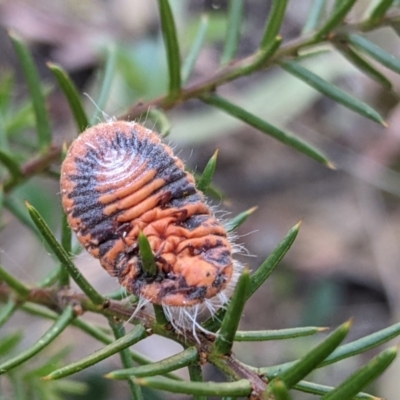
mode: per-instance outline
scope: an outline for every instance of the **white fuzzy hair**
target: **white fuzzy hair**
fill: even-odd
[[[234,270],[231,278],[224,290],[223,290],[211,298],[206,298],[200,303],[193,306],[176,306],[162,305],[165,314],[167,318],[176,330],[184,335],[186,331],[191,331],[194,338],[199,342],[200,341],[197,335],[197,329],[207,334],[214,335],[214,333],[207,330],[201,325],[201,322],[214,317],[217,311],[222,308],[226,308],[228,302],[233,293],[239,278],[243,270],[243,265],[238,261],[234,259],[233,264]]]
[[[210,335],[216,334],[207,330],[200,324],[210,318],[213,318],[218,310],[226,308],[228,302],[233,293],[239,278],[244,268],[243,264],[236,260],[233,260],[233,273],[231,278],[226,287],[212,298],[205,298],[202,302],[192,306],[173,306],[162,304],[163,310],[166,317],[177,332],[183,335],[188,331],[192,333],[197,342],[200,342],[197,332],[198,330]],[[144,297],[140,295],[135,311],[129,319],[132,320],[141,309],[151,302]],[[233,246],[233,253],[242,247]]]

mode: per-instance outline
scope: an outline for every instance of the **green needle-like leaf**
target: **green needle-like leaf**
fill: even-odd
[[[2,357],[12,350],[13,349],[19,344],[23,337],[23,332],[21,331],[17,331],[17,332],[5,335],[0,338],[0,356]]]
[[[347,322],[343,324],[333,332],[324,340],[310,351],[302,358],[296,362],[289,368],[278,375],[279,379],[283,380],[288,388],[291,388],[319,365],[343,340],[346,336],[351,326],[351,322]]]
[[[202,368],[200,362],[192,362],[192,363],[188,365],[188,369],[190,378],[191,381],[196,382],[203,382],[203,377]],[[198,400],[203,400],[201,399],[195,399]]]
[[[114,322],[112,318],[110,318],[109,321],[110,326],[114,334],[115,339],[120,339],[125,336],[126,332],[122,322],[118,322],[120,323]],[[125,348],[120,351],[121,362],[124,368],[128,369],[134,367],[132,358],[131,358],[129,348]],[[129,379],[128,384],[130,388],[133,399],[138,400],[143,400],[143,395],[140,386],[135,383],[134,381]]]
[[[85,382],[81,382],[65,379],[65,380],[53,383],[51,386],[46,383],[39,383],[39,387],[43,388],[41,400],[63,400],[66,398],[83,398],[87,397],[90,391],[89,384]],[[18,399],[19,400],[26,400],[24,399]],[[50,391],[50,393],[47,392]],[[64,394],[64,396],[61,395]]]
[[[315,40],[319,40],[328,34],[334,29],[341,24],[343,20],[349,12],[357,0],[343,0],[340,4],[334,11],[328,20],[318,31],[315,36]]]
[[[170,99],[174,99],[179,95],[181,88],[180,54],[175,22],[172,13],[169,2],[169,0],[158,0],[158,4],[160,15],[162,32],[166,50],[169,75],[169,89],[168,93]]]
[[[203,382],[203,377],[202,368],[200,362],[195,362],[193,363],[188,365],[188,370],[191,382]],[[207,400],[207,396],[201,395],[194,395],[192,400]]]
[[[154,255],[147,237],[141,231],[138,236],[139,251],[142,263],[142,268],[146,275],[150,277],[155,277],[158,273],[158,269],[156,264]]]
[[[247,293],[248,298],[261,286],[270,275],[290,248],[294,241],[298,233],[301,223],[301,221],[290,230],[283,240],[274,250],[266,260],[260,266],[255,273],[253,273],[250,279],[250,285],[248,295]]]
[[[113,291],[106,294],[105,297],[110,299],[117,300],[122,300],[127,298],[128,296],[127,292],[125,288],[121,286],[121,287]]]
[[[28,203],[26,203],[28,211],[33,221],[47,243],[58,259],[68,271],[72,278],[92,302],[96,304],[103,304],[105,300],[102,295],[100,295],[84,277],[71,261],[68,254],[55,238],[47,224],[34,207]]]
[[[61,240],[61,244],[63,248],[67,254],[72,254],[72,232],[67,220],[67,216],[64,211],[62,214],[62,223]],[[59,278],[59,283],[61,287],[68,286],[70,282],[70,276],[67,269],[61,267],[58,274]]]
[[[203,14],[200,20],[200,24],[193,43],[191,46],[189,53],[186,58],[182,66],[182,85],[186,84],[190,77],[191,73],[193,70],[203,45],[206,38],[206,34],[209,26],[209,17],[207,14]]]
[[[291,229],[283,240],[274,250],[266,260],[250,278],[250,286],[247,294],[247,298],[250,298],[253,293],[259,288],[270,275],[292,245],[296,237],[301,224],[301,221]],[[225,314],[226,310],[222,309],[216,313],[213,319],[210,319],[203,324],[203,327],[207,330],[215,332],[220,328],[222,319]]]
[[[155,389],[164,390],[174,393],[183,393],[192,395],[219,396],[233,396],[237,397],[250,395],[252,389],[250,381],[243,379],[238,381],[225,383],[207,382],[198,382],[176,381],[174,380],[156,377],[156,378],[148,377],[150,378],[138,378],[134,380],[142,386],[147,386]]]
[[[141,365],[152,364],[153,362],[151,360],[136,352],[131,352],[131,356],[133,360],[134,361]],[[183,380],[182,378],[177,375],[173,373],[166,373],[165,376],[166,377],[171,379],[180,381]]]
[[[0,312],[0,327],[2,327],[9,319],[14,313],[17,308],[17,304],[14,299],[10,298],[9,298],[7,302],[1,307]]]
[[[82,132],[89,127],[89,121],[86,114],[79,94],[77,89],[75,85],[70,78],[65,70],[60,66],[56,64],[48,62],[47,65],[55,77],[65,96],[67,100],[73,115],[79,132]]]
[[[126,334],[124,326],[122,322],[115,322],[111,316],[109,319],[109,324],[113,332],[115,339],[119,339],[123,338]],[[122,364],[125,368],[130,368],[134,367],[132,358],[131,358],[128,347],[120,351],[120,353]]]
[[[5,129],[8,137],[16,136],[17,134],[26,129],[31,128],[35,126],[35,119],[32,102],[29,100],[25,100],[22,104],[17,107],[5,122]]]
[[[113,338],[109,335],[104,332],[104,330],[94,326],[88,323],[81,319],[77,318],[73,320],[72,325],[78,328],[89,335],[102,343],[107,344],[107,345],[113,342]],[[58,319],[58,314],[42,306],[37,305],[32,303],[26,303],[22,306],[22,310],[32,315],[39,316],[39,317],[54,320]]]
[[[14,180],[20,180],[22,177],[22,173],[18,162],[14,156],[8,152],[0,148],[0,164],[3,164],[9,171]]]
[[[391,347],[381,353],[353,374],[342,383],[326,395],[322,396],[321,400],[334,400],[351,399],[363,388],[382,374],[385,369],[393,362],[397,354],[397,347]]]
[[[101,86],[100,93],[96,102],[96,106],[93,115],[90,120],[90,125],[93,125],[97,123],[99,118],[100,113],[105,109],[109,96],[113,79],[115,75],[115,70],[117,58],[117,52],[115,46],[112,46],[107,49],[106,62]]]
[[[270,382],[265,393],[266,397],[264,398],[268,399],[272,398],[275,400],[291,400],[288,390],[285,384],[281,379],[277,378]],[[272,397],[269,396],[272,395]]]
[[[61,264],[60,265],[53,268],[50,273],[47,274],[38,284],[38,286],[43,288],[52,286],[53,285],[58,281],[60,282],[61,281],[60,276],[61,272],[65,270],[65,268],[63,268]],[[66,271],[66,273],[69,277],[68,271]],[[66,286],[64,285],[60,283],[60,286]]]
[[[104,344],[108,345],[114,342],[113,338],[104,332],[104,329],[100,328],[88,323],[81,319],[77,318],[72,322],[72,325],[78,328],[90,336]],[[55,320],[59,315],[48,309],[38,305],[30,303],[26,303],[22,306],[22,310],[32,315],[39,316],[43,318]],[[154,362],[138,353],[134,352],[130,352],[130,356],[132,360],[141,365],[154,363]],[[168,373],[164,375],[169,378],[177,380],[181,380],[181,378],[171,373]]]
[[[150,108],[150,109],[147,114],[148,118],[152,120],[155,124],[157,128],[157,130],[161,137],[165,137],[169,135],[170,132],[172,127],[170,122],[168,118],[164,112],[156,108]]]
[[[284,70],[300,79],[313,88],[335,101],[363,116],[385,126],[387,126],[385,122],[378,112],[377,112],[371,107],[365,103],[353,97],[347,93],[330,83],[321,78],[317,75],[303,67],[295,61],[284,61],[279,64]]]
[[[236,55],[241,33],[243,13],[244,4],[244,0],[232,0],[228,3],[229,7],[227,22],[227,26],[224,44],[224,48],[222,54],[221,60],[221,64],[224,65],[228,63],[234,59]]]
[[[111,338],[108,334],[104,333],[104,330],[91,324],[87,322],[86,322],[82,319],[76,318],[72,324],[87,334],[99,341],[105,344],[109,344],[113,342],[112,338]]]
[[[21,296],[24,297],[28,296],[31,290],[27,287],[20,281],[12,275],[1,266],[0,267],[0,281],[4,282],[17,293]]]
[[[159,375],[164,375],[165,373],[173,371],[187,366],[198,359],[198,350],[194,347],[189,347],[189,348],[180,353],[155,363],[145,365],[122,370],[119,370],[111,372],[106,375],[107,378],[116,379],[125,379],[129,378],[133,376],[138,377],[143,377]]]
[[[235,334],[242,316],[242,312],[247,299],[247,295],[250,282],[250,276],[248,271],[246,268],[240,277],[232,297],[230,301],[219,332],[215,344],[214,352],[217,354],[225,355],[230,353],[234,340]]]
[[[260,48],[250,59],[249,62],[245,63],[240,67],[232,70],[231,75],[231,79],[238,78],[247,75],[249,75],[263,67],[271,57],[275,54],[279,47],[282,41],[282,36],[277,36],[272,39],[268,46],[264,48]]]
[[[0,109],[0,149],[5,152],[9,152],[10,150],[9,141],[7,136],[6,125],[5,127],[6,119],[1,113],[1,107]],[[2,82],[0,80],[0,103],[1,101],[1,84]]]
[[[240,226],[255,212],[258,207],[256,206],[255,206],[239,214],[230,220],[225,224],[225,227],[228,232],[231,232],[235,230]]]
[[[35,363],[36,365],[31,369],[23,374],[25,379],[28,380],[32,378],[36,378],[46,375],[54,370],[55,366],[60,364],[71,352],[71,348],[67,346],[65,347],[61,347],[61,349],[57,349],[55,353],[49,354],[50,352],[47,354],[47,357],[43,357],[44,359],[43,361],[41,360],[40,364]]]
[[[208,190],[211,184],[216,169],[217,159],[219,151],[219,149],[217,149],[207,163],[202,174],[196,183],[198,190],[205,192]]]
[[[277,36],[272,39],[268,46],[264,48],[260,48],[256,53],[246,59],[246,62],[242,62],[240,66],[236,68],[232,68],[229,74],[229,80],[233,80],[244,76],[249,75],[258,70],[262,68],[267,62],[276,52],[279,48],[282,41],[282,36]],[[200,99],[207,103],[207,99],[212,95],[210,94],[204,94]],[[222,99],[219,100],[222,101]]]
[[[332,3],[333,3],[331,7],[331,12],[338,10],[341,6],[345,0],[333,0]]]
[[[400,335],[400,323],[398,323],[379,331],[369,335],[363,337],[359,339],[341,346],[334,351],[321,365],[322,366],[328,365],[338,361],[352,356],[358,354],[362,353],[368,350],[376,347]]]
[[[57,320],[52,326],[33,346],[26,350],[21,352],[15,357],[1,364],[0,365],[0,375],[23,363],[31,358],[38,353],[47,346],[55,339],[68,327],[75,317],[75,314],[72,306],[68,305],[62,313]]]
[[[359,35],[351,34],[347,38],[351,44],[361,51],[367,54],[388,68],[400,74],[400,59],[382,49],[367,39]]]
[[[129,347],[146,337],[146,332],[144,327],[138,324],[133,330],[123,337],[117,340],[111,344],[76,362],[59,369],[44,377],[41,379],[48,380],[53,380],[62,378],[78,372],[107,358],[114,354],[119,352],[124,349]]]
[[[392,85],[390,81],[379,71],[368,61],[362,57],[356,52],[345,42],[336,42],[335,45],[339,50],[354,66],[388,90],[392,90]]]
[[[159,325],[164,326],[168,324],[169,322],[169,321],[165,315],[164,311],[162,306],[155,304],[153,304],[154,313],[155,315],[156,321]]]
[[[314,0],[311,6],[310,7],[309,14],[305,25],[302,32],[304,34],[315,30],[321,25],[321,21],[326,7],[326,0]]]
[[[273,0],[272,5],[272,9],[271,9],[267,24],[266,23],[266,28],[261,41],[260,46],[261,49],[265,49],[270,46],[273,41],[278,35],[285,15],[285,11],[287,6],[288,0]]]
[[[16,33],[10,33],[10,37],[11,39],[20,62],[27,82],[28,88],[34,109],[36,121],[36,126],[38,137],[38,143],[42,152],[45,152],[51,144],[52,138],[51,128],[49,122],[46,107],[46,101],[41,89],[39,74],[33,59],[28,49]]]
[[[306,381],[300,381],[292,388],[294,389],[302,392],[309,393],[317,395],[323,395],[332,391],[334,388],[329,386],[323,385],[318,384]],[[353,399],[362,400],[379,400],[377,397],[370,395],[366,393],[359,393],[353,397],[355,398]]]
[[[327,330],[327,328],[313,327],[302,327],[300,328],[293,328],[277,330],[253,331],[237,331],[235,335],[235,341],[256,341],[279,340],[288,339],[306,336],[308,336]]]
[[[328,160],[324,154],[301,139],[287,132],[285,132],[252,114],[222,98],[216,95],[205,95],[200,98],[205,103],[218,108],[223,111],[242,121],[271,136],[283,143],[297,150],[319,162],[329,167],[332,167],[332,163]]]
[[[8,70],[10,71],[4,70],[2,72],[2,77],[0,77],[0,109],[4,115],[6,114],[10,106],[14,91],[15,81],[15,75],[14,71]]]
[[[325,366],[367,351],[389,341],[390,340],[400,335],[400,322],[389,327],[346,344],[339,347],[320,364],[319,367],[323,367]],[[282,371],[284,371],[294,365],[295,361],[271,367],[262,368],[259,370],[269,376],[273,376]]]
[[[3,185],[0,184],[0,221],[2,216],[4,204],[4,189]],[[0,222],[0,229],[0,231],[2,227]]]
[[[380,22],[383,18],[386,12],[392,5],[394,1],[395,0],[381,0],[375,7],[372,11],[370,15],[368,20],[368,24],[374,25]]]

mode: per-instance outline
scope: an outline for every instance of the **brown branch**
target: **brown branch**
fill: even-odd
[[[218,71],[213,75],[197,83],[192,84],[187,87],[182,89],[179,95],[171,101],[167,95],[159,97],[146,103],[139,102],[133,106],[124,114],[119,117],[123,120],[132,120],[139,117],[147,112],[149,108],[159,108],[165,110],[169,110],[190,99],[197,98],[206,93],[214,91],[218,87],[222,85],[238,78],[254,72],[255,71],[248,72],[248,67],[255,64],[260,53],[256,52],[250,56],[234,62],[230,64]],[[268,60],[264,63],[258,66],[257,70],[262,70],[273,65],[282,58],[288,56],[296,56],[299,50],[315,43],[311,35],[307,35],[290,41],[284,45]]]
[[[179,95],[175,98],[171,100],[167,95],[159,97],[148,102],[139,102],[131,107],[127,112],[119,116],[118,119],[123,120],[133,120],[138,118],[152,108],[159,108],[165,110],[169,110],[190,99],[198,98],[207,93],[216,90],[216,88],[226,83],[257,71],[266,69],[274,65],[279,61],[286,57],[298,57],[299,51],[314,45],[319,45],[328,42],[337,34],[353,32],[366,32],[384,26],[389,26],[394,23],[400,21],[400,12],[397,10],[392,10],[381,21],[371,25],[367,20],[351,24],[344,24],[321,40],[317,40],[313,38],[312,33],[290,41],[280,47],[273,56],[268,59],[263,63],[257,65],[255,69],[249,67],[256,65],[259,55],[259,51],[247,57],[230,64],[218,71],[213,75],[197,83],[192,84],[187,87],[182,89]],[[62,146],[53,146],[45,155],[34,158],[22,166],[22,178],[18,179],[11,179],[0,184],[4,188],[4,192],[7,193],[17,186],[31,177],[36,175],[44,171],[49,168],[51,164],[59,160],[62,150]]]
[[[136,306],[119,301],[109,299],[106,304],[100,306],[92,303],[85,295],[68,288],[32,288],[27,297],[20,298],[4,283],[0,283],[0,301],[5,302],[12,297],[20,307],[26,302],[29,302],[46,307],[59,313],[69,304],[73,305],[78,315],[88,312],[92,312],[100,314],[106,317],[110,317],[133,323],[138,321],[145,327],[148,332],[160,335],[180,343],[185,348],[192,346],[197,346],[200,354],[206,354],[205,359],[212,350],[215,337],[198,331],[198,336],[202,342],[200,344],[196,341],[191,332],[187,332],[183,335],[174,331],[171,326],[162,327],[156,323],[154,316],[144,310],[140,310],[135,317],[135,321],[130,321]],[[252,384],[254,393],[252,398],[257,399],[262,399],[262,393],[265,391],[267,383],[265,379],[258,374],[256,370],[243,364],[232,354],[228,356],[212,356],[207,360],[212,364],[218,368],[230,378],[239,379],[248,379]]]
[[[260,53],[257,52],[247,57],[227,65],[208,78],[181,90],[181,93],[171,101],[167,95],[160,97],[145,103],[139,102],[133,106],[124,114],[119,117],[123,120],[132,120],[139,117],[143,114],[147,113],[150,108],[156,107],[164,110],[168,110],[190,99],[195,98],[214,90],[218,87],[233,80],[254,72],[254,70],[248,70],[248,67],[256,63]],[[367,20],[352,24],[344,24],[333,32],[327,34],[323,40],[315,39],[313,33],[308,34],[290,41],[283,45],[276,51],[274,55],[261,64],[256,66],[258,71],[266,69],[274,65],[279,61],[286,57],[294,57],[298,56],[299,51],[314,45],[320,45],[330,40],[331,35],[339,34],[343,31],[347,33],[352,32],[366,32],[382,26],[387,26],[400,19],[400,13],[397,11],[392,11],[380,22],[373,24],[367,23]]]
[[[9,193],[13,189],[30,178],[46,170],[52,164],[60,159],[62,148],[61,146],[51,146],[47,153],[40,156],[36,156],[30,160],[25,163],[21,168],[21,177],[15,178],[11,178],[3,184],[3,188],[5,193]]]

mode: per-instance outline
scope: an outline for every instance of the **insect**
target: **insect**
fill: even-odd
[[[203,195],[196,187],[193,175],[184,170],[183,162],[173,154],[172,148],[162,142],[157,134],[134,122],[110,121],[87,129],[70,146],[61,170],[61,185],[62,203],[68,217],[68,222],[77,235],[78,240],[92,256],[98,258],[103,268],[131,293],[138,295],[140,306],[150,302],[162,306],[168,318],[176,329],[201,328],[198,318],[205,313],[212,315],[227,302],[239,275],[241,265],[231,257],[236,249],[223,225],[214,215],[213,211],[206,203]],[[151,277],[143,271],[138,244],[138,234],[144,232],[150,244],[157,267],[157,274]]]

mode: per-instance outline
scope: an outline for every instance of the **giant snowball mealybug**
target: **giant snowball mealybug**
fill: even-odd
[[[140,305],[150,302],[162,306],[168,318],[175,327],[184,329],[200,327],[197,321],[200,314],[207,312],[211,315],[228,301],[241,267],[231,256],[235,250],[222,223],[215,217],[212,210],[205,202],[203,194],[196,189],[193,175],[185,171],[183,163],[167,145],[163,144],[157,134],[134,122],[113,121],[97,125],[86,130],[72,143],[62,166],[61,177],[62,204],[67,214],[69,224],[76,233],[80,242],[92,256],[96,257],[109,274],[118,278],[121,285],[140,298]],[[151,278],[143,272],[137,240],[140,231],[146,235],[153,251],[158,269],[157,275]]]

